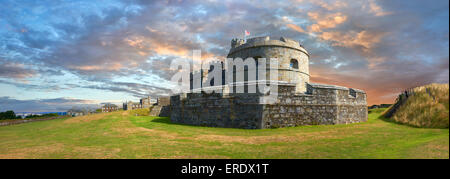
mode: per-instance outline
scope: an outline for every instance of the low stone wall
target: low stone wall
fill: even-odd
[[[295,94],[295,85],[282,85],[278,86],[278,96],[276,104],[262,104],[259,100],[261,96],[257,94],[229,94],[224,96],[222,93],[217,94],[191,93],[171,97],[171,122],[178,123],[205,126],[256,129],[285,127],[305,125],[344,124],[367,121],[367,113],[366,94],[362,91],[341,87],[328,85],[308,84],[308,89],[307,93],[301,94]]]

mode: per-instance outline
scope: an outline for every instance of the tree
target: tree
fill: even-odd
[[[12,119],[16,119],[17,118],[14,112],[15,111],[13,111],[9,110],[11,111],[1,112],[0,113],[0,120]]]

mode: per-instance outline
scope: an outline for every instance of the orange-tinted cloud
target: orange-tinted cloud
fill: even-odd
[[[119,63],[115,63],[111,64],[95,65],[90,65],[76,66],[72,66],[72,68],[85,71],[94,71],[101,70],[114,71],[118,71],[123,68],[123,65]]]
[[[200,60],[216,59],[221,58],[214,54],[200,49],[194,49],[177,43],[177,42],[173,43],[162,41],[156,38],[141,36],[134,36],[130,37],[124,38],[124,42],[135,49],[137,54],[141,56],[158,55],[170,56],[174,56],[182,58],[191,59],[193,58],[193,50],[201,50],[201,56]],[[154,33],[162,35],[168,35],[155,29],[146,26],[146,29]]]
[[[129,37],[123,40],[127,43],[127,44],[131,46],[136,48],[141,49],[145,48],[144,42],[145,38],[140,36],[137,36],[133,37]]]
[[[36,75],[36,71],[32,69],[21,63],[19,63],[4,61],[1,58],[0,61],[0,77],[12,78],[21,79],[30,78],[35,76]]]
[[[319,13],[320,12],[309,12],[308,14],[309,18],[316,22],[316,23],[311,25],[308,29],[312,32],[321,32],[325,29],[334,28],[338,25],[341,24],[347,20],[347,16],[341,13],[337,13],[324,15]]]
[[[312,3],[318,5],[323,8],[329,11],[331,11],[346,7],[347,7],[347,3],[346,2],[338,1],[334,1],[330,3],[328,3],[322,0],[314,0],[316,1],[312,1]]]
[[[370,0],[368,1],[369,5],[369,12],[375,15],[376,16],[383,16],[387,15],[392,14],[391,12],[387,12],[382,9],[378,4],[376,4],[374,0]]]
[[[379,67],[380,64],[386,61],[386,57],[371,57],[373,58],[369,58],[368,61],[369,65],[368,63],[368,69],[373,70],[378,70],[382,67]]]
[[[298,32],[304,33],[306,31],[304,29],[299,26],[298,26],[294,24],[286,24],[286,26]]]
[[[322,40],[331,41],[333,46],[352,47],[363,47],[365,51],[369,51],[373,46],[380,42],[382,38],[387,34],[383,33],[380,33],[365,31],[366,30],[358,32],[352,31],[344,33],[338,31],[332,32],[324,32],[319,35],[319,38]]]

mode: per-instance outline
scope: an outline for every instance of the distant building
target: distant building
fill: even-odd
[[[125,103],[123,103],[123,109],[126,110],[131,110],[138,109],[149,108],[155,104],[157,103],[157,101],[153,99],[149,96],[145,98],[141,98],[139,102],[136,102],[128,101]]]
[[[150,116],[157,116],[168,117],[170,114],[170,99],[169,95],[164,97],[159,97],[156,99],[152,99],[149,97],[145,98],[141,98],[139,103],[130,101],[123,103],[123,109],[126,110],[145,109],[149,109],[150,111]]]
[[[111,112],[118,111],[119,109],[117,105],[108,103],[106,105],[105,103],[102,107],[102,112]]]
[[[155,101],[150,98],[152,97],[148,96],[149,97],[140,99],[141,108],[150,108],[154,103],[155,105]]]
[[[84,110],[76,109],[69,109],[71,110],[67,111],[67,115],[74,117],[78,116],[82,116],[87,115],[90,113]]]
[[[130,101],[127,102],[123,104],[123,108],[124,110],[128,110],[141,109],[142,107],[141,103],[134,102]]]

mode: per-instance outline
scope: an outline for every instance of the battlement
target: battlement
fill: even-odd
[[[233,39],[231,43],[231,48],[229,54],[231,54],[237,51],[248,48],[252,48],[260,46],[267,46],[282,47],[294,49],[299,50],[303,52],[308,55],[309,55],[305,48],[297,41],[289,38],[282,37],[279,39],[272,39],[268,36],[263,36],[265,37],[255,37],[247,40],[246,42],[242,39]]]
[[[231,47],[234,48],[235,48],[245,43],[246,42],[242,39],[239,39],[236,38],[232,39],[231,43]]]
[[[308,84],[307,88],[310,90],[315,89],[334,89],[338,90],[351,91],[355,93],[361,93],[365,94],[365,91],[359,89],[351,88],[344,87],[335,85],[322,84],[314,83],[308,83],[307,86]],[[312,93],[310,92],[308,91],[308,93]]]

